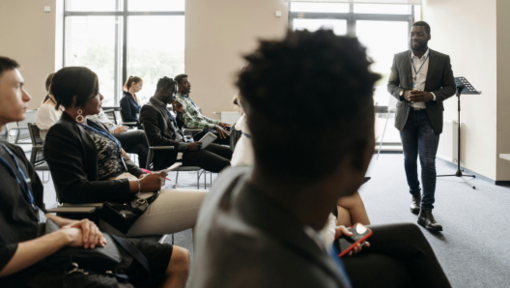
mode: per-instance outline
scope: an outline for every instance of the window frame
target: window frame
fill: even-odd
[[[116,20],[119,21],[119,17],[122,17],[122,25],[116,25],[115,49],[114,88],[114,104],[118,105],[120,96],[119,85],[122,86],[127,79],[127,54],[128,32],[128,16],[185,16],[185,11],[156,11],[152,12],[148,11],[128,11],[128,4],[129,0],[116,0],[116,8],[121,11],[88,12],[86,11],[67,11],[67,1],[64,0],[63,9],[64,9],[63,18],[63,49],[62,58],[63,67],[66,67],[66,21],[67,17],[86,16],[117,16]],[[122,75],[122,81],[119,82],[119,76]],[[120,48],[122,49],[122,53],[120,53]],[[122,34],[122,37],[118,37]]]
[[[411,5],[411,14],[406,15],[400,14],[378,14],[358,13],[354,13],[354,4],[349,4],[349,13],[314,12],[291,12],[291,3],[288,3],[288,25],[290,30],[294,30],[293,23],[293,19],[324,19],[347,20],[347,36],[356,37],[356,21],[361,20],[388,21],[397,21],[408,22],[409,30],[415,19],[415,5]]]
[[[356,23],[358,20],[391,21],[397,21],[408,22],[408,32],[415,20],[415,5],[411,5],[411,14],[384,14],[354,13],[354,3],[349,3],[349,13],[317,12],[291,12],[291,4],[289,1],[288,6],[288,24],[289,30],[294,31],[293,22],[294,19],[322,19],[343,20],[347,20],[347,36],[356,37]],[[380,114],[377,111],[387,111],[388,107],[386,106],[376,106],[376,114]],[[401,143],[383,142],[382,146],[391,145],[402,145]],[[376,141],[376,145],[380,145],[380,142]],[[409,41],[409,32],[407,35]]]

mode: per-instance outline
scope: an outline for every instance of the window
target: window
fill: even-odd
[[[185,0],[70,0],[66,0],[64,18],[64,66],[86,66],[95,72],[99,79],[100,91],[105,98],[102,106],[117,106],[122,95],[122,85],[130,75],[141,77],[144,82],[143,89],[137,94],[143,105],[154,94],[158,78],[165,76],[172,77],[180,73],[184,73],[184,65],[185,25],[184,18]]]
[[[388,106],[391,97],[387,91],[386,87],[394,54],[408,49],[410,27],[413,22],[420,20],[420,6],[404,5],[367,4],[326,3],[316,2],[291,2],[289,9],[289,26],[294,30],[308,29],[310,31],[314,31],[322,27],[331,29],[338,35],[346,35],[358,37],[360,41],[367,49],[367,53],[374,63],[370,68],[381,75],[382,79],[376,83],[374,94],[374,102],[376,106]],[[402,143],[397,129],[386,129],[382,144],[389,145]],[[387,114],[379,114],[376,120],[376,137],[378,142],[382,135]],[[393,126],[394,114],[391,114],[387,126]]]

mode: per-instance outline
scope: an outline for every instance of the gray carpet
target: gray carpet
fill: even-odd
[[[422,228],[424,234],[431,244],[453,287],[510,287],[510,248],[509,244],[510,232],[508,226],[510,215],[507,210],[510,205],[510,187],[497,186],[487,181],[478,178],[471,180],[478,188],[474,190],[457,177],[438,178],[434,216],[444,226],[444,232],[433,234]],[[409,212],[410,197],[405,178],[402,154],[381,154],[379,161],[374,158],[367,174],[373,178],[360,189],[360,192],[373,225],[406,222],[416,223],[416,216]],[[175,244],[186,248],[193,254],[191,229],[175,234]],[[188,189],[196,189],[196,174],[181,172],[179,176],[179,188]],[[50,206],[55,204],[55,194],[53,185],[51,181],[45,184],[45,202]],[[439,174],[452,174],[457,170],[454,166],[438,159],[437,168]],[[174,181],[175,172],[168,176]],[[165,242],[171,243],[170,235]]]
[[[438,178],[436,192],[436,202],[434,212],[437,221],[443,225],[444,231],[440,233],[431,233],[422,228],[423,232],[429,241],[453,287],[510,287],[510,249],[509,242],[510,236],[508,207],[510,207],[510,188],[495,185],[487,181],[477,178],[470,180],[476,187],[475,191],[456,176],[455,177]],[[372,224],[382,224],[404,222],[416,223],[417,217],[409,211],[408,207],[411,201],[406,182],[402,154],[381,154],[378,161],[374,156],[367,175],[372,177],[371,181],[361,187],[360,193],[369,215]],[[437,164],[437,174],[454,174],[457,167],[438,159]]]

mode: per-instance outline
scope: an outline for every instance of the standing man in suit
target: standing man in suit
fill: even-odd
[[[442,226],[435,221],[432,212],[435,199],[436,177],[436,171],[435,162],[439,139],[443,124],[443,101],[454,95],[456,87],[449,56],[428,48],[428,42],[431,38],[431,28],[425,21],[418,21],[412,25],[410,35],[410,50],[395,55],[387,88],[390,94],[397,98],[397,106],[395,126],[400,132],[403,147],[406,176],[412,198],[410,209],[412,213],[419,214],[418,223],[427,229],[435,231],[442,231]],[[417,173],[417,159],[419,155],[422,170],[421,174],[423,195],[421,191]]]
[[[332,243],[320,234],[339,198],[354,194],[363,182],[375,146],[374,125],[373,86],[380,76],[372,72],[364,49],[357,39],[335,35],[332,30],[320,30],[315,32],[303,31],[289,32],[283,40],[263,40],[255,52],[245,57],[248,63],[238,77],[237,85],[240,91],[240,99],[246,115],[254,152],[254,166],[238,166],[225,170],[218,178],[203,202],[196,227],[194,264],[191,288],[275,287],[312,288],[331,287],[343,288],[358,287],[451,287],[430,246],[417,225],[405,224],[371,226],[373,233],[364,249],[359,244],[354,250],[360,254],[339,260]],[[343,225],[335,228],[336,236],[353,236]],[[311,142],[307,131],[315,131],[315,137]],[[305,110],[310,117],[302,117]]]

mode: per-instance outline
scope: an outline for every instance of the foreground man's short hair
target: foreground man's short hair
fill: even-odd
[[[346,155],[350,155],[359,160],[374,137],[374,122],[373,95],[374,83],[381,77],[369,69],[371,62],[367,57],[366,50],[356,38],[337,36],[330,30],[320,30],[313,32],[305,31],[288,32],[284,40],[270,41],[261,41],[258,49],[252,54],[245,56],[249,64],[240,72],[237,83],[248,117],[248,125],[252,134],[256,165],[266,170],[285,177],[291,177],[297,181],[318,181],[334,172]],[[363,165],[361,161],[353,161],[353,166],[361,170]]]

